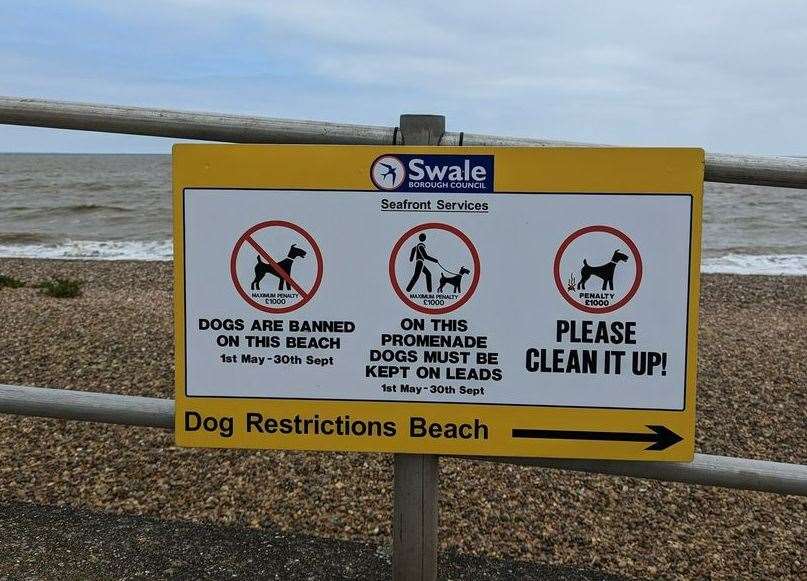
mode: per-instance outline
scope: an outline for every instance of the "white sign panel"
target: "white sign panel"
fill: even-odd
[[[187,188],[183,191],[186,396],[293,399],[434,402],[670,410],[682,410],[685,405],[692,195],[664,195],[523,193],[413,193]],[[383,187],[384,167],[375,178]]]

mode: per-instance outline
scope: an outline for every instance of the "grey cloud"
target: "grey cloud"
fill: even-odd
[[[268,55],[289,55],[295,71],[277,83],[246,82],[223,72],[218,81],[183,83],[180,68],[176,80],[140,78],[115,90],[93,89],[93,95],[182,108],[203,108],[373,123],[391,123],[398,113],[408,110],[446,112],[452,128],[563,139],[633,144],[698,145],[721,151],[804,154],[807,119],[803,111],[807,80],[807,4],[800,2],[701,1],[655,2],[624,1],[510,2],[265,2],[261,0],[234,0],[224,3],[212,0],[143,1],[136,17],[115,3],[93,3],[110,18],[131,19],[135,27],[150,19],[177,33],[170,40],[191,43],[207,35],[229,35],[238,43],[239,23],[247,19],[264,31],[256,48]],[[28,85],[47,93],[48,79],[28,78]],[[96,77],[90,83],[111,86],[117,81]],[[73,99],[81,92],[74,79],[70,94]]]

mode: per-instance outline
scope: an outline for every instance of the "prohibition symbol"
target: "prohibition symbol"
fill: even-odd
[[[389,263],[389,276],[394,291],[405,304],[419,312],[431,315],[446,314],[459,308],[469,300],[478,286],[480,275],[480,258],[475,246],[467,235],[454,226],[441,223],[426,223],[411,228],[400,237],[391,251]]]
[[[562,297],[572,306],[586,313],[601,314],[613,312],[627,304],[637,292],[641,282],[643,271],[643,262],[637,246],[625,233],[611,226],[594,225],[579,229],[571,234],[562,242],[555,255],[553,270],[555,284]]]
[[[323,258],[319,247],[313,237],[301,227],[288,221],[273,220],[259,223],[248,229],[237,241],[232,252],[230,262],[230,273],[236,291],[249,304],[255,308],[268,313],[278,314],[287,313],[298,309],[310,301],[319,288],[323,274]]]

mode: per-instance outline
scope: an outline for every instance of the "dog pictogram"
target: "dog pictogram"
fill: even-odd
[[[441,273],[439,288],[438,286],[438,292],[442,292],[446,284],[450,284],[452,286],[455,293],[461,292],[461,285],[462,277],[471,272],[465,267],[461,267],[459,272],[448,277]]]
[[[583,266],[580,271],[581,278],[576,288],[579,289],[586,289],[586,283],[592,275],[602,279],[602,290],[614,290],[613,280],[616,267],[619,262],[627,262],[629,257],[617,249],[613,254],[610,262],[597,266],[590,266],[585,258],[583,261]]]
[[[287,313],[297,309],[309,302],[319,288],[323,274],[323,256],[315,240],[303,227],[280,219],[258,223],[250,228],[237,240],[230,258],[230,273],[236,292],[250,305],[262,311],[275,314]],[[277,277],[277,285],[271,284],[269,289],[260,287],[267,275]],[[272,256],[280,256],[287,249],[285,258],[277,260]]]
[[[257,255],[257,263],[254,268],[255,277],[251,284],[251,290],[260,290],[260,283],[266,274],[272,274],[278,278],[278,290],[284,290],[284,284],[286,289],[291,290],[291,286],[287,279],[290,277],[293,263],[296,258],[304,258],[307,254],[305,250],[297,247],[295,243],[292,243],[286,258],[276,263],[278,268],[271,264],[264,262],[260,254]],[[280,273],[285,273],[285,277]]]

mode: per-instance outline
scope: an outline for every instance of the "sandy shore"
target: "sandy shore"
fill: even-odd
[[[525,559],[639,577],[798,578],[807,567],[807,499],[445,459],[441,477],[441,538],[443,547],[472,554]],[[2,416],[0,420],[0,498],[190,520],[273,527],[335,538],[390,543],[391,460],[385,455],[192,450],[174,448],[171,434],[162,431]],[[0,258],[0,274],[13,275],[31,284],[54,275],[85,280],[85,295],[76,299],[43,298],[34,288],[0,289],[0,382],[165,397],[173,396],[173,351],[171,265],[167,263],[42,261]],[[698,425],[698,448],[700,452],[805,463],[807,379],[807,277],[768,277],[703,275]]]

